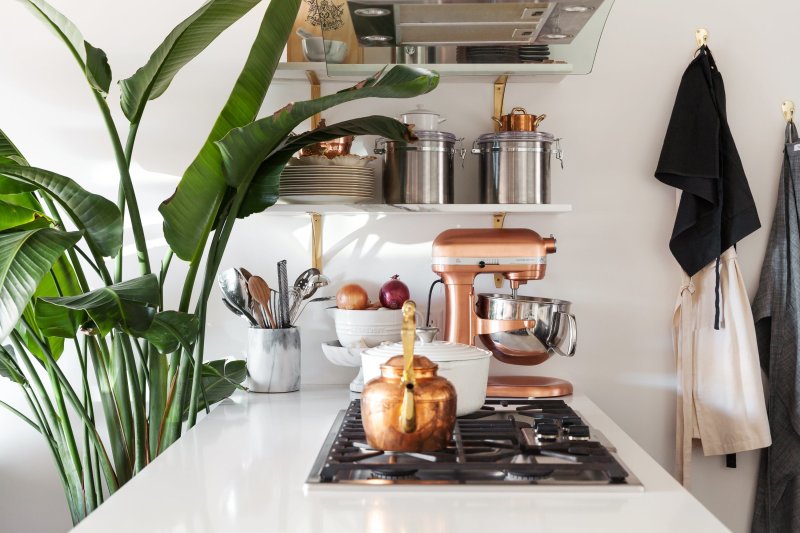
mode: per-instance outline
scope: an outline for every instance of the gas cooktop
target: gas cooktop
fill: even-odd
[[[339,413],[307,480],[310,486],[338,485],[383,486],[446,485],[536,486],[545,485],[612,487],[642,490],[641,484],[620,462],[613,447],[562,400],[491,399],[478,411],[458,418],[450,446],[437,452],[411,453],[388,452],[372,449],[367,443],[362,425],[360,400],[353,400],[347,409]]]

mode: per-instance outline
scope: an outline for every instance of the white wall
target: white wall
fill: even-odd
[[[522,292],[571,299],[580,325],[579,352],[573,360],[551,360],[539,368],[513,368],[493,362],[495,372],[544,373],[572,379],[578,392],[587,394],[668,470],[674,467],[674,367],[670,334],[671,313],[679,282],[678,269],[667,248],[674,213],[674,192],[652,178],[680,75],[693,54],[695,27],[706,26],[711,32],[710,43],[727,84],[730,122],[765,226],[769,227],[775,200],[783,127],[778,105],[783,99],[800,96],[800,74],[793,68],[792,39],[800,3],[782,0],[755,9],[751,3],[716,0],[660,3],[617,0],[609,18],[592,75],[568,77],[560,83],[511,83],[505,102],[548,114],[544,129],[564,138],[566,169],[554,171],[554,202],[574,204],[574,212],[560,215],[508,215],[506,226],[528,226],[544,234],[555,233],[560,246],[543,281],[525,287]],[[60,171],[113,198],[116,190],[113,160],[94,103],[64,49],[17,3],[4,2],[0,10],[0,73],[0,124],[33,164]],[[225,35],[179,75],[166,95],[149,106],[140,130],[134,172],[152,241],[160,239],[160,219],[155,208],[169,193],[205,137],[242,64],[263,8],[259,8]],[[490,216],[378,216],[330,217],[324,221],[325,271],[335,282],[358,281],[373,290],[395,272],[410,285],[413,297],[423,303],[432,276],[429,263],[430,240],[449,227],[489,227]],[[0,410],[0,531],[63,531],[70,525],[56,477],[43,444],[30,429]],[[117,79],[128,76],[142,64],[167,32],[200,2],[195,0],[119,2],[60,0],[54,3],[80,26],[89,41],[107,51]],[[274,262],[287,257],[292,276],[309,265],[309,227],[305,219],[257,215],[239,224],[222,265],[243,266],[274,279]],[[705,458],[695,451],[693,493],[735,532],[749,530],[758,454],[740,454],[738,470],[725,469],[722,457]],[[448,117],[447,129],[470,141],[491,128],[491,81],[460,84],[444,80],[435,92],[418,100]],[[309,309],[303,319],[303,383],[346,383],[354,371],[329,365],[316,346],[334,336],[332,326],[321,309]],[[212,300],[207,358],[241,353],[245,326]],[[754,293],[768,230],[763,228],[738,246],[750,295]],[[417,102],[372,100],[348,104],[326,114],[330,122],[369,113],[397,114]],[[307,85],[281,83],[271,90],[263,113],[307,96]],[[477,165],[470,155],[463,171],[458,169],[459,201],[476,197]],[[168,300],[176,305],[181,268],[173,268]],[[20,400],[6,383],[0,383],[0,398]],[[484,277],[479,288],[490,289],[491,277]],[[322,91],[336,91],[343,85],[330,83]]]

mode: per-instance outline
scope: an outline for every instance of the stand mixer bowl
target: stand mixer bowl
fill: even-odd
[[[522,329],[477,335],[483,344],[502,362],[509,364],[526,365],[535,365],[544,362],[554,354],[565,356],[574,356],[577,342],[577,328],[575,317],[569,313],[571,302],[555,299],[519,296],[514,298],[509,295],[487,293],[478,295],[476,313],[479,318],[502,321],[507,320],[535,320],[535,327],[528,329]],[[562,344],[567,343],[566,349],[562,351]]]

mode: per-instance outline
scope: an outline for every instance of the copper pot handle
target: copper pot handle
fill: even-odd
[[[539,126],[542,121],[546,118],[546,114],[540,114],[542,115],[538,115],[536,119],[534,120],[533,125],[534,131]]]
[[[407,300],[402,306],[403,322],[401,335],[403,346],[404,367],[401,384],[404,390],[400,414],[399,426],[403,433],[413,433],[416,429],[416,418],[414,394],[415,381],[414,368],[414,343],[416,336],[416,323],[415,318],[416,306],[414,300]]]
[[[526,110],[524,108],[520,107],[515,107],[511,110],[510,115],[517,114],[522,114],[526,115],[528,114]]]

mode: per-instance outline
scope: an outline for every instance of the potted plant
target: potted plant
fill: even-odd
[[[129,169],[138,130],[147,102],[163,94],[176,74],[229,26],[258,4],[260,0],[210,0],[177,26],[134,75],[120,82],[122,111],[129,122],[124,143],[106,98],[113,77],[105,53],[85,40],[74,24],[43,0],[22,0],[62,40],[84,74],[107,127],[119,172],[119,195],[116,203],[84,189],[73,179],[32,165],[0,129],[0,341],[0,375],[20,385],[27,403],[26,412],[1,400],[0,404],[41,434],[47,443],[63,485],[73,522],[77,523],[179,438],[184,428],[195,425],[198,411],[230,395],[246,376],[243,361],[204,361],[203,346],[207,303],[224,250],[237,220],[270,207],[277,201],[280,173],[292,155],[306,145],[347,135],[374,134],[397,140],[413,138],[409,128],[393,119],[379,116],[357,118],[298,135],[291,133],[306,118],[340,103],[366,97],[401,98],[417,96],[436,88],[438,75],[422,69],[397,66],[332,95],[287,105],[266,118],[256,118],[290,33],[301,0],[273,0],[267,8],[244,67],[199,154],[188,166],[174,194],[160,205],[164,234],[170,249],[154,272]],[[162,288],[174,255],[189,264],[178,306],[164,301]],[[123,216],[130,217],[140,276],[122,280]],[[58,366],[61,354],[79,359],[82,374],[79,383],[72,383]],[[107,437],[98,432],[101,416],[107,427]],[[191,306],[195,286],[200,290]]]

